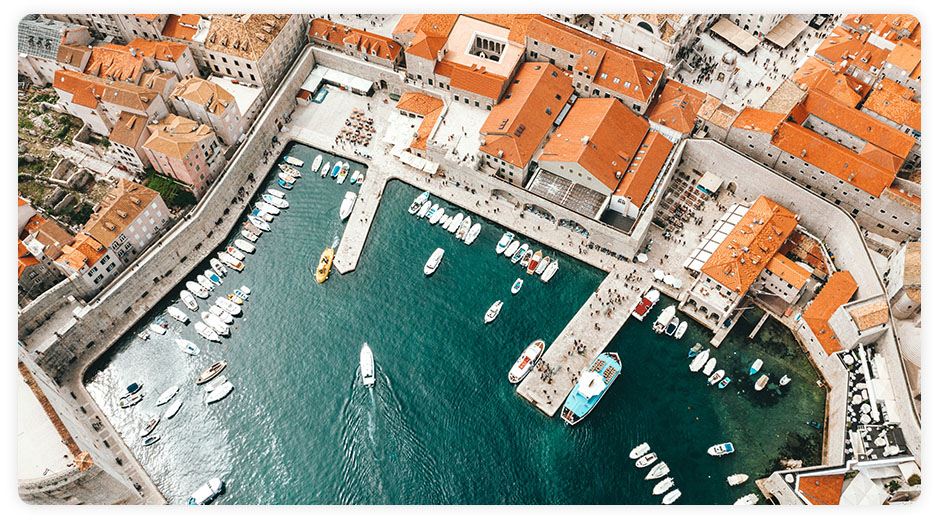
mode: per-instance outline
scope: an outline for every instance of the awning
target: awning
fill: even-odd
[[[721,188],[722,182],[721,178],[713,173],[706,171],[699,180],[697,184],[697,188],[709,194],[717,192]]]
[[[319,65],[316,65],[302,85],[301,89],[312,93],[317,91],[322,82],[338,85],[351,90],[355,92],[368,93],[374,84],[369,80],[362,78],[340,71]]]
[[[427,161],[426,164],[422,170],[427,173],[433,175],[437,173],[439,166],[439,164],[435,162]]]
[[[782,48],[785,48],[809,25],[791,14],[787,14],[765,37],[765,39]]]
[[[746,55],[757,46],[759,42],[757,38],[740,28],[736,25],[726,18],[719,18],[719,20],[712,26],[710,30],[717,35],[739,49]]]

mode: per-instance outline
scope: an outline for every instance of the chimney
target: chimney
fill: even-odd
[[[582,145],[586,145],[588,144],[590,140],[589,136],[585,135],[586,136],[583,136],[581,140]]]
[[[130,49],[129,47],[129,52],[132,57],[136,57],[137,55],[137,49],[136,49],[132,47]]]
[[[806,156],[807,152],[807,150],[806,149],[802,149],[800,155],[801,158]]]

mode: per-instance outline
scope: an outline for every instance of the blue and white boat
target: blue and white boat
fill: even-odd
[[[621,371],[622,365],[618,354],[614,352],[603,352],[595,359],[588,370],[584,372],[566,399],[561,412],[562,419],[571,426],[577,423],[590,413],[609,388]]]
[[[330,173],[331,178],[337,178],[337,177],[342,169],[342,165],[338,162],[337,162]]]
[[[731,382],[731,378],[726,376],[719,382],[718,387],[719,389],[723,389],[727,387],[730,383]]]
[[[734,448],[732,442],[724,442],[726,443],[717,444],[707,449],[707,453],[712,456],[720,457],[729,454],[734,453]]]
[[[755,361],[750,368],[749,373],[751,375],[753,375],[757,373],[762,367],[763,363],[762,359],[759,358],[755,360]]]
[[[283,188],[288,190],[292,190],[293,184],[282,179],[278,178],[277,179],[278,185]]]
[[[203,505],[211,502],[224,490],[224,482],[218,478],[213,478],[196,490],[191,496],[188,502],[189,505]]]

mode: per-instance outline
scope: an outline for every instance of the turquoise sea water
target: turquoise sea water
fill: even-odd
[[[727,503],[757,488],[752,483],[732,489],[723,480],[739,471],[760,477],[789,430],[819,437],[804,421],[823,417],[824,394],[808,361],[783,354],[795,344],[783,327],[768,321],[755,341],[747,342],[750,325],[740,324],[720,348],[718,367],[744,374],[725,391],[705,386],[705,375],[689,373],[686,352],[696,341],[708,344],[707,331],[693,323],[681,342],[655,335],[646,323],[629,322],[609,347],[623,359],[624,371],[591,415],[574,428],[548,418],[517,396],[505,376],[523,347],[538,337],[550,344],[604,277],[603,273],[562,254],[559,273],[546,285],[492,250],[505,230],[487,222],[471,247],[406,212],[419,190],[397,181],[388,185],[357,269],[343,276],[334,270],[326,283],[317,286],[313,276],[320,253],[343,235],[337,212],[349,182],[341,186],[308,171],[317,151],[294,143],[285,152],[305,160],[304,176],[286,196],[291,206],[273,221],[240,275],[231,271],[209,300],[243,284],[253,290],[231,336],[220,344],[204,341],[191,327],[170,319],[170,333],[143,341],[129,333],[86,377],[88,388],[171,503],[185,503],[192,491],[212,476],[222,476],[228,491],[216,501],[223,504],[390,503],[592,503],[625,504],[658,503],[644,470],[637,470],[627,455],[634,445],[646,440],[669,465],[683,495],[678,503]],[[214,361],[225,358],[235,391],[222,401],[207,407],[193,379]],[[159,421],[159,443],[144,448],[136,432],[152,416],[163,413],[155,398],[171,385],[180,385],[184,406],[173,419]],[[782,395],[754,393],[745,368],[759,355],[775,380],[785,371],[794,379]],[[374,389],[363,389],[357,379],[361,343],[368,341],[375,355],[378,381]],[[116,404],[124,386],[142,381],[146,397],[139,405],[122,411]],[[447,251],[437,272],[428,279],[421,271],[429,255],[438,245]],[[706,447],[730,439],[739,451],[720,460],[705,455]],[[178,300],[180,286],[133,330],[140,330]],[[498,298],[506,302],[496,322],[483,325],[484,311]],[[203,352],[192,358],[180,352],[174,340],[182,337],[195,342]],[[518,276],[526,280],[519,295],[511,296],[510,287]],[[447,204],[450,216],[459,209]]]

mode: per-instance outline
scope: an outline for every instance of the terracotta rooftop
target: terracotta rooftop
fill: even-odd
[[[501,101],[493,107],[480,130],[485,142],[479,150],[519,167],[526,167],[573,91],[569,78],[556,67],[547,63],[526,62],[522,64]]]
[[[649,131],[616,189],[614,195],[623,197],[629,200],[638,207],[642,205],[664,165],[673,147],[673,143],[657,132]]]
[[[36,214],[29,219],[24,228],[23,238],[39,229],[43,224],[47,222],[45,219],[38,214]]]
[[[786,114],[775,113],[750,107],[746,107],[737,117],[731,127],[755,131],[769,134],[773,134],[776,130],[786,118]]]
[[[18,277],[21,277],[23,273],[28,267],[40,263],[28,250],[24,245],[21,240],[18,240],[18,254],[17,258],[18,266]]]
[[[120,144],[130,148],[135,148],[148,123],[146,117],[122,111],[108,138],[111,142]]]
[[[842,348],[835,334],[829,326],[828,321],[839,307],[848,303],[857,290],[858,286],[849,272],[845,271],[840,271],[833,274],[801,316],[828,355],[841,350]]]
[[[185,159],[186,155],[203,140],[209,137],[214,137],[215,133],[207,126],[186,118],[170,113],[162,120],[156,124],[150,124],[148,127],[152,134],[142,147],[179,159]]]
[[[318,39],[328,41],[336,45],[343,46],[351,43],[358,51],[392,61],[397,60],[401,53],[401,46],[392,39],[372,33],[338,24],[322,18],[312,20],[308,36]]]
[[[21,197],[19,195],[18,198],[18,207],[20,206],[29,205],[29,202]]]
[[[80,270],[84,267],[91,267],[107,252],[106,248],[93,238],[83,233],[80,233],[75,236],[74,244],[62,246],[63,253],[55,261],[60,263],[66,264],[75,270]]]
[[[814,505],[838,505],[840,500],[844,481],[844,474],[836,474],[832,475],[812,476],[803,476],[799,477],[799,492]]]
[[[438,117],[443,109],[444,105],[442,100],[422,93],[413,92],[403,94],[396,107],[396,108],[422,116],[422,120],[417,130],[417,135],[412,142],[410,146],[421,150],[427,150],[427,140],[435,124]]]
[[[173,62],[177,61],[188,48],[186,44],[168,41],[156,41],[137,38],[129,43],[126,47],[128,51],[131,49],[136,49],[137,53],[142,54],[147,57],[154,58],[157,60]]]
[[[882,299],[859,306],[851,308],[849,312],[859,331],[863,331],[867,329],[885,324],[889,319],[888,306],[886,301]]]
[[[634,113],[618,100],[611,98],[578,98],[559,127],[551,135],[543,150],[539,160],[577,163],[612,191],[617,188],[650,128],[648,121]]]
[[[412,33],[416,34],[422,32],[429,36],[439,36],[446,37],[460,15],[456,14],[447,14],[433,13],[431,14],[407,14],[403,15],[396,26],[393,30],[392,34]]]
[[[219,116],[223,115],[231,104],[235,103],[234,96],[223,88],[222,86],[208,80],[196,77],[192,77],[179,82],[174,89],[172,95],[174,98],[187,100],[202,106],[209,112]]]
[[[54,78],[54,86],[73,95],[72,103],[95,109],[100,101],[145,112],[159,94],[155,91],[124,82],[108,80],[64,69],[55,71]]]
[[[58,48],[56,60],[58,63],[75,67],[79,67],[86,56],[92,54],[92,49],[87,46],[71,44],[60,44]]]
[[[842,61],[856,54],[861,50],[863,41],[858,35],[855,35],[837,25],[830,34],[821,41],[815,52],[816,56],[839,67]]]
[[[35,234],[35,238],[40,244],[44,245],[43,253],[49,257],[53,257],[64,246],[72,243],[74,239],[72,235],[52,221],[43,220],[37,227],[29,232],[30,235]]]
[[[162,35],[166,37],[190,41],[198,31],[197,27],[201,17],[195,14],[176,15],[169,15],[166,25],[162,31]]]
[[[808,89],[815,89],[824,93],[847,106],[856,107],[870,89],[868,85],[848,75],[836,71],[831,67],[813,57],[809,57],[805,63],[794,73],[792,80]]]
[[[754,203],[702,267],[701,272],[728,289],[740,295],[745,294],[795,228],[798,221],[793,213],[765,196],[760,196]]]
[[[116,187],[109,192],[101,202],[101,208],[92,215],[82,229],[82,233],[86,234],[94,238],[102,244],[109,245],[130,226],[133,222],[159,194],[154,190],[121,177]]]
[[[893,186],[887,188],[885,194],[890,198],[908,204],[908,206],[913,205],[915,210],[920,211],[921,203],[921,197],[910,193],[899,187]]]
[[[697,115],[705,100],[705,94],[697,90],[670,79],[665,84],[655,104],[647,114],[650,120],[683,133],[690,133],[694,126]]]
[[[906,71],[912,72],[920,66],[921,58],[921,50],[910,39],[904,39],[899,42],[886,58],[886,61]]]
[[[207,37],[204,45],[208,50],[257,61],[265,54],[271,44],[285,26],[291,15],[283,14],[242,14],[226,15],[214,14],[211,18]]]
[[[447,60],[436,63],[434,73],[449,78],[451,87],[478,94],[495,100],[499,98],[508,81],[507,77],[488,72],[485,67],[468,66]]]
[[[140,79],[138,85],[147,89],[153,90],[167,96],[171,94],[168,90],[169,87],[176,78],[176,74],[172,72],[160,72],[156,70],[148,71],[142,74]]]
[[[919,32],[920,25],[918,20],[915,16],[906,14],[849,14],[843,19],[842,23],[851,28],[857,32],[875,32],[880,35],[884,36],[887,34],[889,40],[895,40],[901,37],[897,33],[904,32],[910,33]]]
[[[810,277],[811,273],[804,268],[780,253],[776,253],[771,259],[765,268],[770,272],[778,276],[787,283],[798,289],[802,288]]]
[[[111,44],[91,48],[91,56],[84,71],[85,74],[113,80],[137,82],[144,67],[144,56],[138,52],[134,57],[125,46]]]

